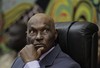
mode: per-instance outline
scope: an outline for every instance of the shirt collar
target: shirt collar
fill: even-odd
[[[55,48],[55,46],[53,47],[48,51],[42,55],[39,59],[41,60],[49,53]]]

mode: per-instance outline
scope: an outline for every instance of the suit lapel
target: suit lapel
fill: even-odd
[[[49,66],[52,65],[57,56],[60,52],[61,50],[58,44],[54,49],[41,60],[40,63],[41,68],[44,68]]]
[[[40,66],[41,66],[41,68],[45,68],[45,67],[48,67],[52,65],[57,56],[61,52],[61,50],[58,44],[51,52],[48,54],[40,61]],[[19,56],[18,59],[16,60],[16,62],[14,62],[15,63],[15,65],[12,66],[12,68],[23,68],[25,64]],[[16,64],[17,63],[17,64]]]

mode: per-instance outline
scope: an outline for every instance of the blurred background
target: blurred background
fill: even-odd
[[[8,47],[8,40],[10,39],[8,39],[10,35],[13,36],[13,40],[14,39],[19,37],[21,36],[14,37],[16,35],[15,33],[17,33],[18,35],[18,33],[22,32],[25,33],[25,31],[21,31],[13,33],[13,31],[17,31],[21,29],[19,29],[17,29],[17,27],[14,27],[16,25],[24,25],[23,29],[24,28],[26,31],[26,26],[23,24],[26,24],[29,18],[36,13],[42,12],[47,14],[53,17],[53,18],[55,22],[59,22],[76,21],[86,21],[97,24],[100,29],[100,0],[0,0],[0,59],[4,59],[2,60],[0,62],[6,61],[4,60],[9,60],[4,58],[7,58],[7,56],[11,56],[12,55],[12,51],[14,51],[14,58],[16,57],[16,53],[18,53],[18,51],[26,44],[26,43],[25,39],[24,42],[25,44],[20,44],[15,43],[10,43],[10,45],[13,45]],[[100,42],[98,42],[99,46],[98,47],[98,55],[100,55]],[[23,46],[22,47],[18,47],[18,49],[16,46],[16,49],[13,47],[14,45],[12,44],[17,44],[14,46],[21,45],[19,46]],[[9,63],[13,61],[10,60],[10,58],[8,64],[6,65],[10,65]],[[98,38],[99,40],[100,36],[100,32],[98,32],[99,37]],[[2,68],[7,68],[5,67],[1,67]],[[11,30],[14,29],[15,28],[16,30]],[[2,65],[1,63],[0,67],[1,66]],[[21,28],[19,27],[18,27],[18,28]],[[10,32],[11,31],[11,34]],[[11,55],[8,55],[9,54]]]

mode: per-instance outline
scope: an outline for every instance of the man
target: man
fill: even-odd
[[[7,50],[8,48],[12,50],[8,51],[1,56],[0,57],[0,68],[11,68],[11,66],[13,62],[16,57],[18,52],[26,45],[26,24],[20,22],[19,24],[18,22],[16,23],[11,26],[10,27],[7,31],[5,35],[6,37],[5,38],[9,40],[5,42],[5,45],[8,47]],[[3,44],[3,46],[4,46],[4,45]]]
[[[57,35],[58,35],[56,30],[55,28],[54,21],[51,17],[47,15],[42,13],[38,13],[31,17],[27,24],[27,42],[28,44],[20,51],[19,56],[15,61],[13,65],[12,64],[12,68],[80,68],[79,64],[78,64],[74,61],[66,54],[62,52],[58,44],[55,43],[56,38],[57,40]]]
[[[18,53],[26,44],[26,33],[27,27],[25,23],[21,22],[18,22],[14,24],[9,28],[8,27],[8,31],[6,33],[8,41],[6,42],[6,46],[11,49],[17,52]]]

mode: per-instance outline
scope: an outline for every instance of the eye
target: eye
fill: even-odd
[[[33,36],[37,33],[36,32],[32,30],[33,31],[29,31],[29,35],[32,36]]]
[[[49,29],[45,29],[44,28],[43,33],[48,33],[49,31]]]
[[[30,34],[33,34],[35,32],[31,31],[30,30]]]

